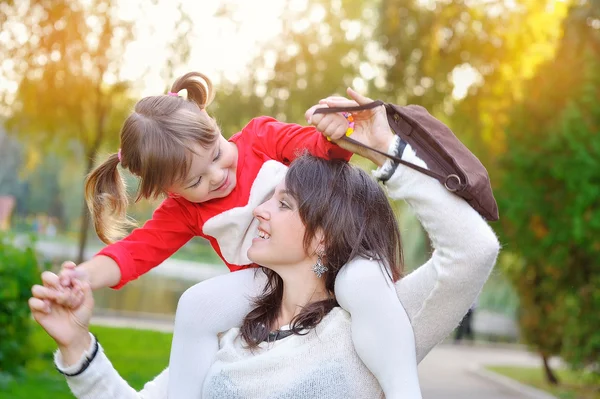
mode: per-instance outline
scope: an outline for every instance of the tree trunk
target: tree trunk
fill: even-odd
[[[550,367],[549,362],[548,356],[542,353],[542,357],[545,374],[547,382],[552,385],[558,385],[559,381],[557,377]]]
[[[86,153],[88,162],[86,170],[86,176],[91,172],[94,166],[94,162],[104,138],[107,109],[103,104],[110,104],[111,99],[103,96],[101,86],[103,80],[104,70],[100,69],[98,77],[98,84],[96,88],[98,101],[96,105],[96,110],[97,116],[96,120],[95,137]],[[84,197],[84,202],[81,217],[82,217],[81,224],[77,264],[78,264],[84,261],[85,250],[90,221],[90,214]]]
[[[84,261],[85,250],[90,222],[90,214],[84,196],[81,217],[81,221],[79,237],[78,249],[78,253],[76,263],[79,264]],[[86,169],[86,177],[88,173],[89,174],[93,167],[96,154],[98,150],[92,150],[92,154],[89,154],[88,159],[88,163]]]

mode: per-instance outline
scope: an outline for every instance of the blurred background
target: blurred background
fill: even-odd
[[[564,380],[547,360],[557,355],[588,396],[598,395],[600,344],[600,31],[600,0],[557,1],[533,0],[239,0],[188,1],[184,0],[4,0],[0,2],[0,318],[0,388],[15,390],[14,378],[31,378],[31,354],[26,351],[30,327],[26,300],[41,268],[56,268],[64,260],[82,261],[103,247],[92,229],[83,199],[83,179],[94,165],[119,149],[119,127],[138,99],[166,92],[176,78],[189,70],[204,72],[216,83],[216,101],[208,108],[227,138],[238,131],[253,117],[268,114],[282,121],[304,123],[303,112],[318,100],[351,86],[364,94],[393,103],[422,105],[443,122],[477,155],[489,171],[499,205],[501,220],[492,224],[504,247],[497,265],[474,307],[471,320],[475,340],[525,344],[543,359],[542,379],[554,387]],[[196,282],[227,271],[204,241],[195,238],[159,268],[118,291],[102,290],[97,293],[98,315],[108,320],[141,320],[171,323],[180,293]],[[412,270],[428,258],[431,248],[418,222],[402,203],[395,206],[402,228],[407,269]],[[142,201],[131,207],[130,214],[141,223],[160,202]],[[125,175],[133,194],[136,187],[135,177]],[[373,166],[354,160],[364,168]]]

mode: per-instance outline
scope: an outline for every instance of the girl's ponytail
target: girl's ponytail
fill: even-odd
[[[120,175],[117,167],[120,161],[117,154],[113,154],[104,162],[98,166],[87,176],[85,184],[85,198],[93,220],[95,229],[98,236],[104,243],[109,244],[121,237],[128,227],[130,227],[134,224],[127,218],[126,213],[128,202],[125,183]]]
[[[188,100],[195,102],[201,109],[205,109],[210,104],[214,98],[214,92],[211,80],[204,74],[197,72],[189,72],[176,80],[171,89],[171,93],[177,93],[182,90],[187,90],[187,94]]]

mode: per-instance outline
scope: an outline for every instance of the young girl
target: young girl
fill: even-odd
[[[61,283],[68,286],[72,277],[85,277],[93,289],[104,287],[119,288],[159,265],[194,236],[205,237],[233,273],[202,282],[184,293],[178,304],[170,364],[169,398],[200,398],[204,377],[218,349],[217,334],[239,325],[251,308],[250,299],[264,288],[264,280],[255,276],[253,266],[246,254],[257,229],[251,211],[272,194],[275,186],[283,177],[290,162],[305,149],[318,157],[350,159],[351,153],[330,142],[314,128],[282,123],[268,117],[256,118],[228,141],[222,135],[216,122],[204,110],[214,97],[210,80],[200,73],[188,73],[176,81],[168,95],[146,97],[138,102],[121,129],[121,149],[96,168],[87,178],[85,192],[98,236],[109,245],[90,260],[76,267],[67,265],[61,273]],[[395,398],[408,389],[420,396],[416,366],[415,343],[407,314],[398,299],[394,286],[375,260],[352,268],[336,281],[336,295],[349,299],[341,303],[352,316],[352,336],[358,354],[378,380],[387,398]],[[118,169],[119,165],[138,177],[140,182],[136,200],[167,195],[150,220],[120,241],[111,243],[128,225],[126,217],[127,197]],[[356,121],[354,137],[369,144],[368,122]],[[334,115],[320,124],[335,124],[344,119]],[[192,312],[197,318],[177,317]],[[187,100],[177,94],[187,89]],[[318,263],[314,269],[317,274],[321,273]]]

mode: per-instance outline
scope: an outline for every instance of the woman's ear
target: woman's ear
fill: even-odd
[[[316,254],[324,253],[325,250],[324,235],[322,228],[318,228],[315,234],[315,236],[313,240],[313,245],[315,255]]]

